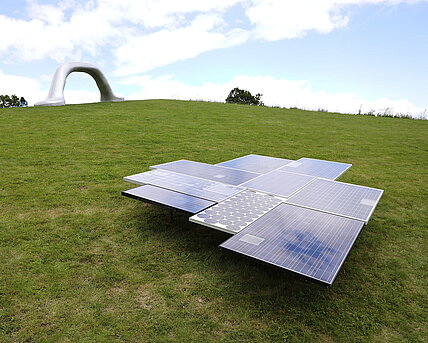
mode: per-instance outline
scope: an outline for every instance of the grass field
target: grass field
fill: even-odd
[[[428,230],[428,173],[428,121],[372,117],[198,102],[154,100],[0,110],[0,342],[370,342],[428,342]],[[149,165],[180,159],[215,163],[251,153],[294,159],[308,157],[352,163],[353,167],[341,177],[341,181],[384,189],[384,194],[368,225],[362,231],[332,288],[303,282],[293,276],[226,253],[216,247],[229,236],[188,222],[186,217],[180,215],[170,224],[168,211],[123,197],[119,192],[133,186],[123,182],[121,177],[148,170]]]

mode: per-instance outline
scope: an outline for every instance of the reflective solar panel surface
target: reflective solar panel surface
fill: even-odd
[[[243,187],[247,187],[252,189],[259,190],[264,192],[281,196],[288,197],[306,185],[310,182],[316,178],[306,175],[291,173],[276,170],[260,176],[241,185]]]
[[[235,185],[239,185],[261,174],[246,171],[223,167],[221,166],[213,165],[185,160],[180,160],[150,167],[153,169],[161,169],[193,176],[228,184]]]
[[[271,171],[292,162],[292,160],[259,155],[252,154],[244,156],[232,160],[226,161],[216,165],[239,169],[254,172],[263,174]]]
[[[237,187],[199,178],[187,175],[172,172],[164,170],[154,170],[133,175],[124,178],[124,181],[140,184],[148,184],[168,189],[182,193],[194,196],[213,201],[218,202],[236,193],[242,189]]]
[[[367,222],[369,219],[383,192],[382,190],[365,187],[356,185],[333,181],[320,179],[316,179],[311,183],[293,196],[289,198],[287,202],[301,206],[332,213],[353,218]]]
[[[188,212],[193,214],[203,210],[216,203],[213,202],[184,194],[149,185],[145,185],[122,192],[122,195],[135,199],[168,207]]]
[[[340,176],[348,169],[352,166],[351,164],[336,162],[321,160],[306,158],[301,158],[301,159],[294,161],[279,169],[279,170],[284,171],[291,172],[319,177],[334,180]]]
[[[220,245],[220,247],[239,253],[300,274],[331,286],[335,278],[364,224],[363,222],[313,210],[282,203],[229,239]]]
[[[190,221],[233,234],[241,230],[270,210],[277,205],[282,202],[282,199],[264,194],[248,190],[239,193],[216,205],[190,218]]]

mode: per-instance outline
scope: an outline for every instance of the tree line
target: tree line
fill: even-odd
[[[19,97],[14,94],[10,96],[8,95],[0,95],[0,108],[20,107],[24,107],[28,105],[28,103],[25,99],[24,97],[19,98]]]

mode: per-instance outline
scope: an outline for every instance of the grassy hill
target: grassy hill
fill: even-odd
[[[428,338],[427,310],[428,180],[428,121],[372,117],[199,102],[153,100],[0,110],[0,342],[7,342],[300,342],[426,342]],[[227,238],[225,234],[189,223],[186,217],[178,216],[171,224],[166,210],[121,197],[120,191],[133,186],[122,181],[123,176],[148,170],[149,165],[180,159],[215,163],[251,153],[294,159],[307,157],[352,163],[353,167],[341,177],[342,181],[384,189],[384,194],[368,225],[364,228],[332,288],[304,282],[287,273],[271,269],[218,250],[217,245]]]

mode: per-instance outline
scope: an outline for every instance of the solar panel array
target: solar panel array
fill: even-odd
[[[142,185],[147,184],[167,189],[205,199],[218,202],[238,192],[243,189],[237,187],[195,177],[162,170],[154,170],[125,177],[124,180],[125,181]]]
[[[295,161],[291,160],[258,155],[248,155],[214,165],[184,160],[166,163],[150,167],[154,170],[125,177],[125,181],[144,185],[121,193],[125,196],[191,213],[190,221],[232,234],[233,236],[223,243],[221,247],[300,274],[326,284],[332,284],[361,229],[370,218],[382,195],[382,190],[334,181],[349,168],[351,164],[304,158]]]

